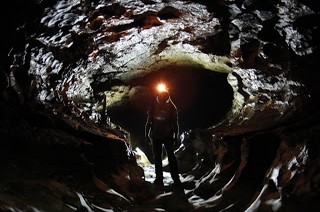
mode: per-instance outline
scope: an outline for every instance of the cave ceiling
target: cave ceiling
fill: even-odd
[[[136,1],[95,2],[89,5],[83,2],[58,1],[47,8],[39,19],[39,28],[27,38],[26,54],[30,59],[28,73],[36,83],[36,98],[44,103],[51,102],[77,105],[80,111],[89,110],[89,116],[95,121],[99,121],[99,107],[102,101],[96,96],[107,94],[107,108],[130,103],[132,99],[141,99],[140,94],[149,99],[152,92],[152,84],[158,80],[171,81],[173,87],[186,86],[171,79],[184,78],[189,74],[183,74],[182,68],[189,72],[193,70],[224,73],[233,94],[227,93],[231,90],[223,87],[227,96],[233,95],[232,106],[217,95],[211,90],[207,95],[207,102],[219,102],[230,111],[227,117],[225,111],[216,111],[225,117],[230,126],[233,122],[244,126],[244,130],[260,130],[286,120],[294,114],[308,98],[302,81],[291,77],[290,52],[299,56],[311,54],[314,48],[310,39],[310,30],[297,28],[296,23],[300,17],[312,16],[316,13],[304,5],[298,7],[296,2],[284,2],[277,7],[265,3],[264,9],[244,12],[237,2],[228,2],[228,8],[221,7],[226,13],[221,15],[214,7],[219,7],[218,3],[209,5],[180,1],[171,2],[151,1],[149,3]],[[165,72],[163,76],[154,74],[159,79],[152,79],[151,72]],[[168,76],[173,72],[179,70],[178,76]],[[190,86],[185,87],[186,93],[190,92]],[[181,100],[178,108],[185,106]],[[244,3],[244,7],[255,3]],[[216,124],[217,120],[213,120],[212,126]],[[14,55],[21,58],[25,55]],[[274,33],[278,37],[270,37]]]

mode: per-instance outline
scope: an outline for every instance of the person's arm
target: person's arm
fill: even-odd
[[[149,144],[150,142],[149,133],[151,129],[152,125],[151,114],[151,110],[149,109],[147,113],[147,118],[145,126],[145,137],[146,141],[148,141]]]
[[[145,137],[148,137],[149,132],[151,127],[151,123],[149,113],[147,116],[147,120],[145,126]]]
[[[174,130],[175,134],[175,139],[176,141],[174,142],[178,143],[179,141],[179,124],[178,119],[179,121],[178,116],[178,111],[176,111],[176,115],[175,126]]]
[[[173,120],[172,125],[173,123],[173,128],[175,143],[177,144],[179,141],[179,119],[177,107],[175,106],[173,102],[172,103],[174,109],[173,112]]]

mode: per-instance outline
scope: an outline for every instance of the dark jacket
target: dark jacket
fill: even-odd
[[[158,139],[166,138],[170,137],[177,136],[179,132],[178,118],[178,114],[177,109],[175,105],[170,98],[165,102],[161,102],[155,101],[149,109],[147,115],[148,115],[146,124],[145,129],[145,135],[151,137],[149,138]]]

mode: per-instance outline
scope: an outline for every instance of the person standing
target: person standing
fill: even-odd
[[[175,185],[177,186],[181,184],[178,168],[177,161],[174,152],[174,146],[178,141],[179,137],[179,133],[178,114],[177,108],[171,99],[169,92],[164,85],[158,85],[158,94],[155,100],[149,109],[147,113],[147,120],[145,126],[145,137],[152,145],[155,164],[155,170],[156,178],[153,184],[163,185],[162,155],[163,149],[164,145],[168,158],[169,164],[171,177],[173,180]]]

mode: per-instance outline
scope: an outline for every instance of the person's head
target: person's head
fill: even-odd
[[[169,100],[170,96],[169,92],[166,90],[159,92],[158,96],[157,97],[158,102],[161,103],[165,103]]]

